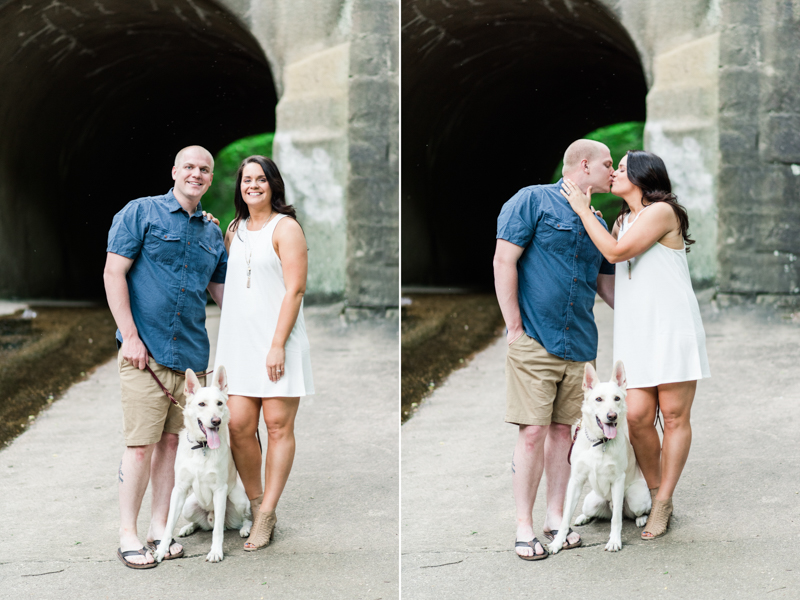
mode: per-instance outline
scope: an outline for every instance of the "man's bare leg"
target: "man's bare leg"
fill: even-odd
[[[568,461],[568,456],[571,444],[571,426],[558,423],[550,423],[544,450],[544,467],[547,479],[547,511],[543,531],[548,532],[559,529],[563,516],[563,507],[571,468]],[[577,543],[580,539],[580,535],[576,531],[567,536],[567,544]]]
[[[171,493],[174,486],[174,465],[179,439],[177,434],[163,432],[161,440],[155,444],[151,459],[150,474],[150,480],[152,485],[151,520],[147,537],[148,542],[162,539],[166,536],[171,536],[173,532],[165,532],[164,530],[168,516]],[[179,553],[182,549],[181,544],[173,543],[168,550],[170,555]]]
[[[151,458],[156,444],[142,446],[128,446],[124,451],[118,474],[119,479],[120,527],[120,550],[123,552],[131,550],[138,550],[144,546],[138,538],[137,521],[140,508],[149,481],[151,465]],[[139,564],[154,563],[153,555],[149,553],[145,556],[138,556],[134,555],[126,558],[129,562]]]
[[[517,529],[516,534],[516,541],[528,541],[534,538],[532,526],[532,512],[544,466],[545,444],[548,432],[549,426],[519,425],[519,433],[512,460],[512,479],[516,510]],[[527,547],[517,547],[516,552],[521,556],[530,556],[534,555],[534,549]],[[536,555],[547,552],[538,544],[535,549]]]

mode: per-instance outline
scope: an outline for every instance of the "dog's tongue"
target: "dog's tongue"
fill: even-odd
[[[616,425],[612,424],[608,424],[601,421],[602,426],[605,437],[609,439],[614,439],[617,433]],[[210,447],[210,441],[209,444]]]
[[[220,440],[219,433],[218,429],[210,429],[210,428],[206,430],[207,445],[211,449],[216,449],[220,447]]]

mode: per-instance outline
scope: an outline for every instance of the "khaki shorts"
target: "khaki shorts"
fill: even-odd
[[[533,425],[546,426],[552,422],[571,425],[580,420],[583,397],[582,385],[586,363],[566,360],[548,353],[536,340],[524,333],[508,347],[506,366],[507,402],[506,422],[522,425]]]
[[[126,446],[143,446],[159,442],[163,432],[178,434],[184,427],[182,410],[173,404],[147,370],[140,370],[124,359],[121,350],[117,353],[121,387],[121,398],[123,413],[123,423]],[[185,383],[184,375],[156,363],[152,357],[148,357],[149,366],[182,407],[185,403],[184,387]],[[205,385],[205,376],[199,378],[201,385]]]

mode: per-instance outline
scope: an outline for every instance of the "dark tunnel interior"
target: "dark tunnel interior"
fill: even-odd
[[[29,0],[0,3],[0,280],[0,297],[97,299],[104,298],[102,275],[108,230],[114,214],[133,198],[164,193],[172,186],[171,168],[176,152],[185,145],[201,144],[214,153],[229,143],[244,136],[274,130],[276,93],[268,63],[258,42],[236,18],[209,0],[105,0],[101,3],[88,0],[52,1]]]
[[[495,244],[496,220],[503,203],[523,186],[549,182],[568,144],[599,127],[624,121],[645,120],[646,81],[636,48],[622,25],[601,6],[593,2],[495,0],[455,11],[443,0],[412,0],[402,5],[402,285],[453,286],[491,290],[493,286],[492,260]]]

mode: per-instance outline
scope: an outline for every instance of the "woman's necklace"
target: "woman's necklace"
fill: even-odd
[[[245,256],[247,268],[247,283],[246,287],[250,289],[251,277],[251,267],[252,247],[250,243],[250,235],[253,234],[260,233],[272,219],[275,214],[275,211],[273,211],[260,229],[254,232],[248,230],[248,224],[250,220],[250,216],[247,217],[244,226],[245,236],[244,234]]]

